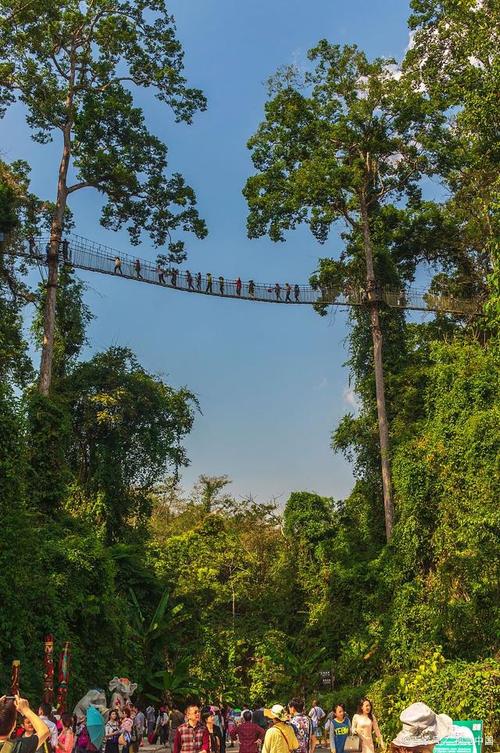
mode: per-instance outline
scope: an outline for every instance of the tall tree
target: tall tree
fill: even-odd
[[[91,186],[104,195],[106,201],[100,220],[105,227],[117,229],[126,224],[133,243],[138,243],[142,229],[148,232],[158,246],[169,242],[169,256],[172,261],[183,259],[183,241],[172,242],[170,232],[176,229],[193,232],[199,237],[206,236],[206,225],[197,212],[195,194],[178,172],[167,177],[167,146],[149,131],[141,108],[135,106],[133,91],[153,87],[158,99],[170,107],[177,121],[191,122],[194,112],[205,107],[205,99],[200,90],[189,88],[183,75],[183,50],[176,37],[173,19],[168,13],[165,0],[93,0],[85,4],[75,0],[36,0],[27,4],[21,0],[0,0],[0,113],[17,98],[25,105],[34,140],[43,144],[51,141],[58,132],[61,146],[57,177],[56,199],[51,225],[39,390],[46,396],[50,391],[54,345],[59,250],[68,198],[77,191]]]
[[[389,428],[386,406],[383,361],[383,340],[380,322],[381,296],[377,270],[380,254],[373,241],[374,228],[382,205],[412,194],[423,170],[428,168],[425,146],[441,123],[439,115],[432,116],[424,97],[404,87],[395,74],[394,61],[378,59],[371,62],[354,46],[339,47],[323,40],[307,54],[314,67],[300,83],[288,71],[276,77],[270,99],[266,105],[266,117],[248,144],[258,173],[248,179],[244,191],[249,205],[248,232],[251,238],[268,233],[273,241],[284,240],[284,232],[306,222],[319,242],[325,242],[333,225],[340,221],[359,239],[362,255],[358,262],[357,286],[366,286],[366,301],[370,314],[386,530],[388,540],[393,526],[394,509],[390,463]],[[360,275],[361,262],[364,268],[364,284]]]
[[[500,179],[498,168],[500,157],[499,138],[500,124],[498,102],[500,19],[498,4],[495,0],[465,0],[459,3],[449,0],[412,0],[409,23],[412,34],[411,43],[403,64],[405,76],[413,82],[412,86],[426,91],[430,101],[440,108],[449,110],[448,125],[443,137],[433,144],[441,174],[447,185],[449,197],[443,207],[443,212],[452,231],[444,237],[453,248],[453,267],[447,270],[459,296],[465,293],[485,298],[488,290],[487,280],[497,257],[500,226],[498,206]]]

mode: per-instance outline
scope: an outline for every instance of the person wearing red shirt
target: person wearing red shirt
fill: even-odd
[[[265,730],[257,724],[252,721],[252,715],[251,711],[247,710],[242,713],[243,721],[238,725],[236,734],[240,744],[239,753],[258,753],[259,747],[259,742],[264,738]]]
[[[186,722],[178,727],[175,735],[173,747],[173,753],[199,753],[202,751],[209,753],[210,748],[208,728],[202,724],[200,718],[200,709],[194,705],[189,705],[185,711]]]

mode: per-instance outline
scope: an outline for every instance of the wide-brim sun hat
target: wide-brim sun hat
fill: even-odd
[[[269,709],[264,709],[264,716],[268,718],[275,719],[282,721],[286,721],[288,718],[288,713],[286,709],[280,704],[275,704]]]
[[[442,739],[451,735],[453,731],[453,721],[447,714],[437,714],[425,704],[420,701],[409,706],[401,713],[400,717],[403,727],[395,739],[392,741],[394,745],[404,747],[416,747],[420,745],[431,745],[439,743]]]

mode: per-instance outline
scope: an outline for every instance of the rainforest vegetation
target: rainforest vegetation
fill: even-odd
[[[283,233],[305,222],[321,243],[336,223],[343,224],[341,257],[319,259],[312,284],[342,287],[362,283],[368,229],[377,282],[404,287],[413,282],[419,264],[434,269],[433,288],[478,301],[476,316],[438,314],[422,323],[382,304],[379,309],[394,518],[388,541],[380,463],[380,415],[377,411],[370,311],[353,308],[348,339],[350,376],[360,408],[332,427],[331,452],[343,452],[354,466],[356,482],[348,498],[336,499],[296,490],[283,506],[233,498],[228,477],[202,475],[193,492],[185,493],[177,477],[188,460],[183,443],[198,416],[198,403],[188,386],[177,390],[142,366],[130,348],[116,346],[85,358],[86,328],[92,316],[78,275],[51,259],[57,286],[50,378],[41,384],[28,344],[46,348],[48,289],[28,287],[25,266],[6,252],[34,233],[73,222],[65,198],[52,205],[31,193],[28,164],[0,162],[0,459],[0,688],[8,687],[11,659],[21,659],[23,691],[36,700],[41,694],[43,636],[49,632],[72,645],[71,699],[117,675],[136,679],[145,698],[200,696],[250,702],[286,701],[295,692],[346,701],[350,710],[362,693],[370,694],[387,735],[397,726],[397,711],[419,699],[456,718],[484,718],[487,734],[499,733],[499,464],[500,431],[499,370],[500,278],[498,268],[498,6],[492,1],[412,0],[412,43],[402,64],[366,58],[362,51],[321,40],[309,55],[309,71],[302,81],[294,69],[282,69],[272,78],[262,123],[248,145],[256,168],[243,190],[249,206],[248,234],[281,240]],[[145,221],[144,205],[133,200],[142,148],[150,155],[143,202],[184,206],[181,218],[172,211],[160,229],[165,237],[182,221],[201,238],[207,230],[195,211],[195,196],[180,176],[166,178],[163,146],[151,140],[131,102],[125,96],[115,156],[126,168],[110,170],[105,153],[92,153],[92,130],[102,126],[103,144],[116,124],[116,94],[128,91],[120,81],[80,90],[72,111],[73,136],[60,105],[61,89],[53,76],[43,88],[43,29],[30,36],[26,31],[52,22],[20,1],[0,0],[1,18],[10,18],[11,29],[0,31],[0,101],[6,108],[19,92],[41,141],[59,117],[68,139],[73,139],[82,177],[110,198],[103,220],[109,228],[128,222],[133,236]],[[183,120],[206,104],[200,91],[188,89],[178,64],[181,51],[167,22],[150,30],[150,53],[168,42],[174,72],[167,83],[127,37],[122,46],[144,87],[155,75],[161,98]],[[44,0],[61,20],[58,33],[73,29],[79,3]],[[442,201],[426,199],[421,184],[431,174],[444,188]],[[114,47],[94,64],[104,78],[113,76]],[[321,688],[319,671],[333,670],[334,691]],[[174,262],[185,254],[174,242],[169,252]],[[20,59],[37,61],[20,71]]]

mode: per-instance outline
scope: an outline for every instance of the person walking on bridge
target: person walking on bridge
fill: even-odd
[[[248,284],[248,291],[249,297],[254,298],[255,296],[255,284],[253,280],[251,279]]]
[[[201,292],[202,278],[200,271],[196,275],[196,288],[198,292]]]
[[[299,302],[300,294],[300,289],[298,284],[295,284],[294,287],[294,294],[295,302]]]
[[[69,241],[66,239],[64,239],[61,244],[62,248],[62,254],[64,261],[71,261],[70,256],[70,250]]]
[[[171,283],[173,287],[177,287],[177,281],[178,271],[175,267],[171,269],[170,273]]]
[[[236,281],[236,294],[239,296],[241,296],[242,284],[242,282],[240,277],[238,277]]]
[[[160,284],[165,284],[164,271],[160,264],[157,265],[157,270],[158,280]]]
[[[122,264],[121,260],[119,256],[116,256],[114,260],[114,274],[118,274],[123,275],[122,268]]]
[[[285,289],[286,293],[285,300],[286,303],[290,303],[291,301],[291,287],[289,283],[287,282],[285,285]]]
[[[189,291],[190,290],[194,290],[193,283],[193,277],[190,271],[188,269],[186,272],[186,278]]]
[[[137,258],[134,263],[134,268],[136,275],[137,279],[143,280],[143,278],[141,272],[141,264],[139,259]]]
[[[281,301],[281,287],[279,283],[277,282],[274,287],[275,297],[276,295],[276,301]]]
[[[224,295],[224,278],[223,276],[219,276],[218,280],[219,282],[219,286],[220,294],[223,295]]]
[[[207,272],[206,279],[207,283],[206,284],[206,288],[205,292],[208,293],[212,293],[212,276],[210,272],[208,274]]]

